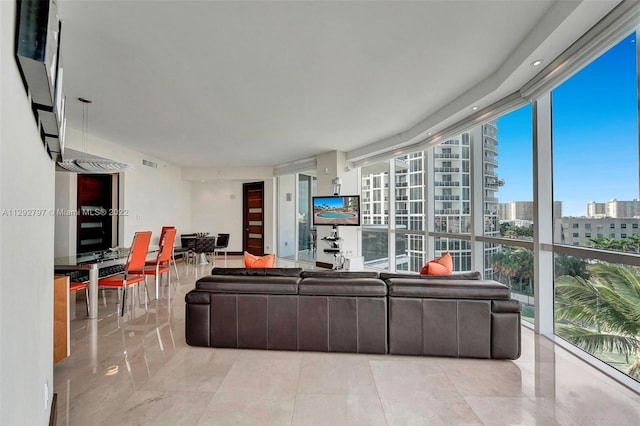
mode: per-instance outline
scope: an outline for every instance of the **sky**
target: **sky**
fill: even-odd
[[[331,208],[341,208],[344,206],[342,197],[315,197],[314,200],[314,205],[321,205],[325,204]]]
[[[639,198],[638,165],[638,103],[636,63],[636,41],[633,33],[552,91],[554,201],[563,201],[563,216],[586,216],[586,206],[590,201],[603,202],[615,198],[619,200],[630,200]],[[532,181],[532,105],[527,105],[498,119],[498,176],[506,182],[497,195],[501,202],[533,200]]]

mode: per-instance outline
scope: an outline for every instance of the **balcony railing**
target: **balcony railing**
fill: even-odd
[[[434,213],[437,214],[460,214],[460,209],[435,209]]]
[[[496,144],[485,142],[483,145],[485,149],[489,151],[495,153],[493,154],[498,154],[498,151],[495,145]]]
[[[488,164],[491,164],[497,167],[498,165],[497,161],[493,158],[489,157],[484,157],[484,162]]]
[[[456,159],[460,158],[460,154],[452,153],[436,153],[435,155],[434,153],[434,158],[447,158]]]
[[[459,145],[460,143],[458,139],[454,139],[452,140],[448,140],[441,143],[443,145]]]
[[[408,186],[408,182],[396,182],[396,187],[406,187]]]
[[[434,170],[435,172],[450,173],[456,173],[460,172],[460,168],[458,167],[435,167]]]
[[[499,202],[499,199],[496,197],[484,196],[485,202]]]
[[[458,195],[435,195],[434,198],[434,200],[460,200],[460,196]]]
[[[436,181],[438,182],[434,182],[434,186],[439,187],[437,186],[444,187],[455,187],[460,186],[460,182],[444,181]]]

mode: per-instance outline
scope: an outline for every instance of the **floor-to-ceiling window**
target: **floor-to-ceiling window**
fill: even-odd
[[[298,260],[311,261],[315,261],[317,245],[317,234],[312,222],[312,210],[311,205],[312,197],[316,194],[317,186],[317,178],[311,174],[299,173],[298,176],[297,220],[298,224]]]
[[[362,251],[365,265],[370,268],[388,270],[390,265],[389,240],[389,162],[382,162],[362,167],[361,171]]]
[[[434,135],[394,156],[362,168],[363,200],[373,199],[375,188],[390,188],[378,201],[394,198],[376,210],[380,217],[376,218],[372,201],[364,210],[370,213],[363,226],[363,254],[371,267],[393,271],[418,272],[422,263],[447,251],[453,255],[455,272],[478,270],[486,277],[510,285],[512,296],[523,303],[522,317],[541,333],[554,333],[562,345],[570,346],[586,359],[615,376],[622,372],[640,381],[640,193],[638,63],[636,32],[621,35],[617,32],[637,22],[637,8],[615,21],[584,37],[517,92],[456,125],[450,135]],[[594,58],[589,64],[582,66],[587,57]],[[613,46],[601,53],[606,42]],[[459,127],[467,129],[456,136]]]
[[[433,195],[433,202],[428,205],[433,216],[433,230],[436,235],[429,240],[433,242],[433,250],[429,250],[436,258],[447,252],[451,253],[455,272],[471,271],[471,244],[469,238],[459,238],[471,233],[471,164],[470,133],[464,133],[439,144],[428,150],[430,161],[429,175],[432,185],[428,188]]]
[[[553,234],[555,262],[555,333],[592,355],[636,379],[640,379],[640,262],[640,219],[638,145],[638,74],[636,33],[632,33],[552,91],[553,141],[553,191],[555,204],[562,203],[561,214],[555,214]]]
[[[486,124],[482,130],[482,173],[481,178],[483,203],[482,207],[484,264],[484,278],[494,279],[510,286],[512,295],[523,304],[522,316],[525,321],[533,322],[535,301],[534,292],[534,262],[533,247],[534,225],[533,178],[533,159],[532,106],[528,104],[497,118],[494,122]]]
[[[424,232],[425,216],[425,175],[424,152],[421,151],[393,159],[395,200],[394,207],[394,217],[395,271],[406,271],[419,272],[425,261],[425,236]]]

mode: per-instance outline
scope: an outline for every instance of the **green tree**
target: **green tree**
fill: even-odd
[[[555,269],[555,276],[561,276],[566,275],[588,279],[589,275],[587,267],[588,265],[586,261],[580,258],[563,254],[556,254],[554,265]]]
[[[529,226],[517,226],[504,222],[499,224],[500,230],[500,234],[502,237],[516,239],[532,239],[534,231],[533,225]]]
[[[491,264],[492,268],[498,275],[498,281],[502,282],[512,287],[517,283],[519,292],[530,295],[532,294],[533,268],[533,255],[531,251],[520,247],[514,247],[502,246],[500,250],[493,255],[491,259]]]
[[[604,237],[597,237],[599,238],[590,239],[590,243],[591,247],[604,250],[622,251],[624,246],[623,241],[614,238]]]
[[[512,254],[512,249],[508,247],[502,246],[500,251],[493,254],[491,260],[491,265],[494,272],[498,274],[497,280],[508,285],[511,289],[512,283],[512,278],[517,271],[518,267],[517,259]]]
[[[521,285],[524,294],[529,295],[533,295],[533,290],[532,286],[533,282],[533,275],[534,259],[532,251],[524,248],[518,248],[514,250],[518,265],[517,278]]]
[[[590,353],[609,351],[636,356],[628,372],[630,376],[640,379],[640,277],[636,268],[610,264],[596,264],[591,266],[591,276],[587,279],[577,276],[561,276],[556,281],[556,314],[558,320],[564,320],[569,323],[558,323],[556,329],[559,335]]]
[[[629,252],[640,253],[640,235],[635,234],[631,236],[624,240],[623,239],[622,247],[624,251]]]

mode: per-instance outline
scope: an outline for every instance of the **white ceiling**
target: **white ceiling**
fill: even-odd
[[[274,166],[333,150],[363,153],[384,150],[390,137],[418,125],[442,125],[447,117],[470,115],[470,106],[486,104],[514,91],[540,70],[528,64],[539,56],[548,63],[616,5],[619,1],[423,1],[337,2],[315,1],[283,2],[259,1],[98,1],[58,0],[59,15],[63,22],[62,46],[68,125],[81,129],[82,112],[77,97],[91,98],[89,131],[94,135],[185,167]]]

